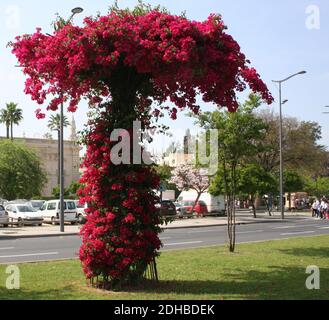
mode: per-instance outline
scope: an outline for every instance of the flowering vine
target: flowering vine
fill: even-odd
[[[89,121],[85,134],[87,153],[83,163],[84,171],[81,181],[84,186],[80,191],[81,201],[89,203],[87,224],[82,228],[83,243],[80,250],[80,257],[86,276],[91,279],[101,276],[105,282],[122,281],[141,277],[148,263],[156,256],[161,244],[158,236],[160,220],[154,205],[158,200],[152,190],[157,189],[159,181],[151,166],[141,165],[113,165],[110,154],[115,142],[111,140],[111,130],[118,128],[131,130],[133,121],[137,119],[141,121],[144,129],[152,127],[152,123],[166,111],[175,120],[179,111],[188,109],[197,114],[200,108],[196,101],[198,94],[206,102],[211,102],[234,112],[238,107],[236,93],[249,87],[260,95],[268,104],[274,100],[255,69],[250,66],[236,41],[228,33],[220,15],[210,15],[205,22],[191,21],[185,17],[173,15],[159,9],[147,10],[111,10],[107,15],[86,18],[82,27],[68,24],[56,29],[53,35],[44,34],[39,28],[34,34],[19,36],[12,44],[12,52],[17,58],[26,76],[25,91],[40,106],[36,111],[36,117],[43,118],[45,114],[40,107],[51,97],[47,110],[56,111],[61,103],[67,103],[69,112],[75,112],[81,99],[87,99],[91,108],[98,115]]]

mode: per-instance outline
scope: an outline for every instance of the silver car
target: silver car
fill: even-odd
[[[3,225],[4,227],[8,227],[9,221],[8,213],[5,210],[4,206],[2,205],[0,205],[0,225]]]

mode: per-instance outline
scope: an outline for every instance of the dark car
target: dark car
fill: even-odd
[[[168,200],[163,200],[162,202],[156,205],[158,211],[160,211],[160,215],[163,216],[169,216],[171,217],[176,216],[176,207],[174,203],[172,201]]]

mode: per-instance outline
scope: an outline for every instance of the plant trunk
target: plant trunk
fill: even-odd
[[[255,219],[257,218],[256,206],[255,203],[256,199],[254,198],[252,194],[249,196],[249,198],[251,203],[252,211],[253,214]]]
[[[11,140],[13,140],[13,124],[11,121],[11,127],[10,125],[11,129]]]
[[[229,193],[230,194],[228,202],[228,230],[229,246],[229,250],[232,254],[235,250],[236,242],[236,211],[235,207],[236,187],[236,166],[233,162],[231,170],[231,189]]]
[[[252,213],[253,213],[255,220],[257,218],[256,207],[255,206],[255,202],[252,202]]]
[[[60,130],[58,130],[58,170],[57,181],[59,187],[60,185]]]
[[[7,139],[10,139],[10,126],[7,125],[6,127],[7,131]]]
[[[265,200],[266,206],[270,217],[271,215],[272,217],[271,209],[269,203],[269,201],[267,200]]]
[[[196,206],[197,206],[197,205],[202,193],[198,192],[198,194],[194,204],[191,211],[193,211],[191,213],[193,214],[194,211]]]

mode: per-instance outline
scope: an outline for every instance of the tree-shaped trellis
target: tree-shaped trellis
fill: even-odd
[[[85,170],[81,181],[85,187],[80,191],[81,201],[88,201],[91,205],[86,225],[82,228],[83,243],[80,250],[80,256],[85,274],[90,279],[101,278],[103,283],[115,284],[142,277],[149,263],[154,259],[161,245],[158,235],[160,231],[160,220],[155,207],[157,199],[152,190],[158,188],[159,180],[151,166],[127,164],[115,165],[111,162],[110,152],[115,143],[110,137],[112,130],[122,128],[131,133],[133,120],[141,120],[143,130],[149,129],[163,112],[168,112],[173,120],[179,110],[189,109],[196,113],[200,110],[195,98],[200,95],[205,102],[210,102],[234,112],[238,107],[236,92],[241,92],[248,86],[268,103],[272,102],[273,98],[255,70],[249,64],[236,41],[228,34],[220,15],[212,15],[204,22],[190,21],[184,16],[173,15],[164,10],[141,4],[133,10],[121,10],[113,6],[107,15],[85,18],[83,27],[68,24],[57,29],[52,36],[42,33],[39,28],[34,34],[17,37],[11,47],[27,77],[25,91],[41,106],[49,96],[53,97],[46,110],[57,110],[60,103],[67,102],[69,111],[75,112],[81,99],[87,99],[94,115],[88,123],[85,138],[87,153],[83,163]],[[44,118],[41,108],[35,111],[38,118]]]

